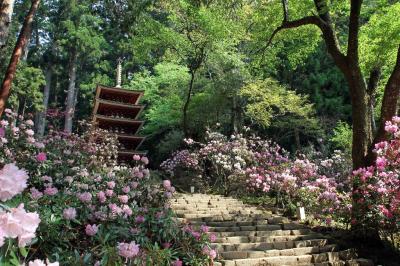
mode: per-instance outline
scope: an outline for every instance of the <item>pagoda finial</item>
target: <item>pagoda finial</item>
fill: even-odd
[[[116,79],[117,83],[116,86],[117,88],[121,88],[122,72],[122,60],[120,57],[118,60],[117,71],[117,75]]]

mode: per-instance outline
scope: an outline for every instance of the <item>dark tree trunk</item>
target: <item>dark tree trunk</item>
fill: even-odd
[[[1,1],[0,2],[0,49],[4,47],[6,44],[8,38],[9,32],[14,6],[15,0],[3,0]]]
[[[183,129],[185,137],[189,137],[188,122],[188,113],[187,115],[189,105],[190,103],[195,77],[196,70],[190,70],[190,74],[191,76],[190,80],[188,93],[186,99],[183,109]]]
[[[77,59],[77,54],[75,50],[74,49],[71,53],[69,69],[69,76],[68,89],[66,103],[65,116],[64,127],[64,131],[70,133],[72,132],[72,126],[74,114],[75,110],[74,109],[75,104],[76,84]]]
[[[10,94],[12,84],[15,74],[18,63],[26,46],[29,41],[32,27],[33,19],[40,2],[40,0],[33,0],[29,11],[25,18],[24,22],[22,27],[16,44],[10,60],[0,91],[0,118],[4,111],[7,100]]]

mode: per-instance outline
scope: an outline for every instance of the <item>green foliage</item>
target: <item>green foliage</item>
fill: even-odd
[[[312,104],[308,103],[307,97],[297,94],[293,91],[289,90],[283,86],[280,85],[277,81],[270,79],[263,80],[258,80],[243,87],[240,92],[241,95],[247,98],[248,103],[246,107],[246,112],[249,117],[257,123],[265,127],[270,125],[272,120],[285,115],[290,114],[305,118],[310,117],[313,113],[313,108]]]
[[[41,69],[33,67],[28,66],[23,63],[19,65],[16,76],[13,82],[13,89],[9,101],[12,106],[16,107],[20,107],[29,111],[36,111],[41,110],[42,106],[42,95],[41,90],[45,83],[44,76]]]
[[[334,145],[334,147],[343,151],[349,153],[351,152],[352,142],[352,129],[347,123],[340,121],[339,121],[336,126],[333,130],[333,135],[330,139],[329,141]]]
[[[154,67],[155,72],[152,76],[149,71],[145,71],[135,74],[133,79],[128,87],[139,88],[145,91],[144,101],[149,105],[149,109],[146,112],[146,118],[148,122],[143,129],[144,134],[156,134],[167,130],[179,125],[182,119],[182,108],[183,104],[181,87],[186,87],[188,83],[189,77],[186,67],[173,63],[164,62]]]

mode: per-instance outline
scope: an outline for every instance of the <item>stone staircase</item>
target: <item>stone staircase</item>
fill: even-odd
[[[301,224],[256,207],[247,205],[237,199],[217,195],[197,194],[178,194],[171,201],[171,205],[179,220],[196,226],[205,225],[209,226],[209,231],[217,236],[213,246],[218,252],[218,256],[214,265],[229,266],[258,266],[265,265],[272,266],[297,265],[334,266],[370,266],[374,264],[369,260],[359,258],[354,250],[341,250],[326,237],[313,231]]]

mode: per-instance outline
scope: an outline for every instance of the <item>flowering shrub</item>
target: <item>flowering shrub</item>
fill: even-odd
[[[279,146],[269,141],[264,141],[257,137],[251,137],[247,138],[240,134],[228,137],[216,132],[207,132],[207,136],[205,144],[194,141],[190,139],[186,141],[190,149],[177,152],[169,159],[162,163],[161,167],[168,173],[173,176],[178,175],[183,168],[183,174],[188,176],[188,172],[194,173],[193,175],[200,176],[206,184],[226,194],[243,190],[247,174],[251,172],[264,171],[256,167],[266,162],[271,168],[269,173],[273,173],[272,168],[286,162],[287,160],[285,153]],[[254,174],[254,186],[261,186],[261,183]]]
[[[355,203],[354,208],[355,208],[353,224],[359,225],[366,229],[371,228],[378,228],[393,237],[393,233],[399,232],[400,216],[400,180],[399,176],[400,172],[400,117],[393,117],[392,121],[387,121],[385,129],[390,136],[389,140],[378,143],[374,146],[377,157],[375,166],[359,169],[353,172],[354,182],[357,188],[353,193]]]
[[[3,212],[0,212],[0,243],[4,243],[7,254],[1,252],[0,265],[4,261],[13,265],[19,265],[21,261],[32,261],[27,265],[54,265],[50,262],[39,260],[47,257],[51,260],[70,265],[140,265],[155,261],[150,265],[166,265],[183,263],[187,265],[196,265],[196,261],[208,262],[214,256],[213,252],[204,253],[203,248],[209,246],[209,239],[204,236],[194,239],[176,222],[168,203],[175,190],[169,181],[160,182],[152,179],[146,166],[149,162],[147,158],[136,155],[132,158],[131,165],[118,165],[116,160],[118,143],[115,137],[99,130],[90,129],[81,135],[50,131],[48,136],[40,141],[36,140],[32,128],[34,122],[17,117],[8,109],[6,113],[7,120],[1,120],[0,134],[1,138],[0,163],[0,200],[5,203]],[[182,247],[182,243],[191,243],[194,247],[188,246]],[[27,247],[27,251],[21,251],[18,247]],[[15,246],[12,242],[15,237],[18,241]]]
[[[186,139],[189,148],[175,153],[171,158],[162,164],[163,169],[173,176],[181,174],[179,170],[184,169],[183,174],[188,175],[192,172],[201,177],[212,187],[225,193],[245,193],[256,196],[268,195],[277,199],[276,203],[284,207],[293,213],[293,209],[299,205],[306,206],[308,213],[314,214],[314,218],[329,224],[333,221],[339,221],[346,224],[350,222],[351,200],[351,184],[350,180],[351,164],[341,151],[335,151],[330,158],[325,158],[315,152],[307,156],[301,155],[294,159],[290,159],[289,154],[278,145],[267,140],[263,140],[255,136],[234,135],[229,138],[217,133],[213,132],[208,134],[205,144]]]

